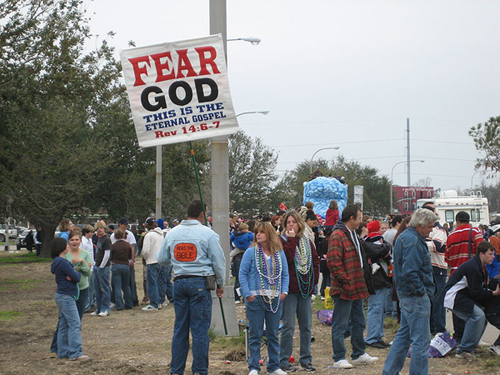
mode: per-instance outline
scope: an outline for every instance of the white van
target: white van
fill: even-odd
[[[430,201],[435,202],[436,210],[440,217],[440,224],[443,225],[446,221],[452,229],[456,214],[460,211],[464,211],[468,213],[471,219],[470,224],[475,227],[481,224],[485,224],[489,225],[489,212],[488,199],[482,196],[480,191],[473,192],[468,196],[459,196],[455,190],[448,190],[441,193],[439,197],[435,197],[430,199],[419,199],[417,202],[417,208],[421,208],[423,204]]]

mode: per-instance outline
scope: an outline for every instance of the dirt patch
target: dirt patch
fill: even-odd
[[[21,262],[15,264],[1,262],[0,267],[0,311],[12,311],[20,313],[0,322],[0,374],[7,374],[122,374],[169,374],[170,353],[174,314],[173,305],[168,306],[158,311],[144,312],[138,307],[124,311],[113,311],[109,318],[93,317],[87,314],[83,318],[83,352],[91,357],[91,362],[79,363],[50,358],[50,343],[57,321],[57,308],[54,301],[55,282],[50,270],[50,263],[44,262],[35,263]],[[435,375],[460,374],[499,374],[500,360],[482,348],[479,359],[472,362],[458,359],[452,356],[441,359],[429,359],[429,374]],[[210,375],[243,375],[248,373],[243,342],[229,347],[221,343],[225,340],[217,337],[211,344],[210,359]],[[317,369],[316,374],[341,374],[344,370],[328,369],[332,365],[331,328],[322,324],[314,317],[313,332],[315,340],[312,344],[313,362]],[[359,367],[348,371],[349,375],[364,374],[380,374],[388,351],[379,349],[367,349],[368,353],[381,359],[373,365]],[[136,278],[140,300],[142,297],[142,266],[137,261]],[[386,332],[388,342],[393,339],[397,326],[392,324]],[[238,320],[244,319],[244,308],[241,304],[237,306]],[[294,355],[298,360],[298,334],[295,336]],[[13,255],[6,252],[0,252],[0,259]],[[401,374],[408,374],[408,360]],[[188,357],[188,370],[192,362]],[[347,339],[348,354],[350,344]],[[318,309],[319,302],[313,306]]]

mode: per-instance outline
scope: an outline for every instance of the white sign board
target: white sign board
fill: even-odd
[[[354,204],[360,204],[362,207],[363,203],[363,186],[359,185],[355,185],[354,188]]]
[[[196,39],[161,44],[124,50],[120,53],[124,76],[139,144],[142,147],[147,147],[202,139],[231,134],[237,132],[239,128],[232,103],[228,81],[222,38],[220,34]]]

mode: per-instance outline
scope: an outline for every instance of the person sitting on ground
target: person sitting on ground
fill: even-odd
[[[472,359],[474,351],[480,340],[483,334],[487,324],[485,314],[483,310],[485,302],[495,296],[500,295],[500,287],[498,284],[495,291],[486,286],[488,278],[485,265],[491,264],[495,255],[493,246],[488,242],[480,242],[477,248],[477,252],[475,256],[458,267],[449,280],[443,290],[444,306],[449,309],[459,318],[465,321],[465,327],[462,338],[458,347],[456,357],[466,359]]]
[[[485,314],[487,321],[498,329],[500,330],[500,296],[494,296],[484,302]],[[495,342],[489,347],[489,351],[499,356],[500,356],[500,334]],[[490,281],[488,285],[489,289],[496,290],[500,283],[500,275],[498,275]]]

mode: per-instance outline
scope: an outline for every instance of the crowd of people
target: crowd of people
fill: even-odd
[[[431,200],[409,217],[395,215],[389,220],[375,220],[365,214],[355,205],[349,205],[339,212],[337,203],[332,200],[324,221],[314,213],[314,206],[309,202],[302,207],[255,220],[244,221],[233,213],[229,218],[231,271],[234,277],[235,303],[244,303],[249,327],[249,375],[260,374],[261,338],[266,335],[268,353],[267,372],[272,375],[281,375],[300,370],[315,371],[312,350],[312,302],[316,296],[333,299],[332,332],[333,368],[345,369],[379,360],[365,351],[370,348],[389,349],[382,374],[395,375],[402,369],[411,345],[410,374],[427,374],[429,348],[432,336],[451,331],[457,343],[456,358],[472,359],[488,322],[500,329],[500,295],[499,276],[500,232],[485,231],[471,226],[469,213],[462,211],[457,214],[455,227],[450,232],[441,226]],[[59,318],[51,349],[60,359],[88,360],[82,349],[80,330],[84,312],[94,310],[90,315],[106,317],[114,310],[132,309],[138,303],[134,264],[138,255],[142,253],[144,285],[143,311],[153,311],[173,302],[175,315],[170,374],[184,374],[189,347],[189,331],[192,337],[193,374],[208,374],[209,332],[211,318],[212,290],[221,298],[224,292],[226,259],[218,236],[206,223],[201,201],[192,201],[188,208],[187,218],[172,229],[161,219],[146,218],[144,234],[128,231],[128,220],[122,217],[112,234],[104,222],[81,229],[64,219],[60,226],[61,232],[52,244],[53,271],[57,281],[56,302],[59,308]],[[384,320],[387,316],[398,319],[400,326],[392,343],[384,341]],[[299,333],[299,362],[291,362],[296,321]],[[500,336],[488,350],[500,356]],[[453,312],[453,327],[446,326],[446,308]],[[349,336],[353,351],[349,359],[345,343]]]

